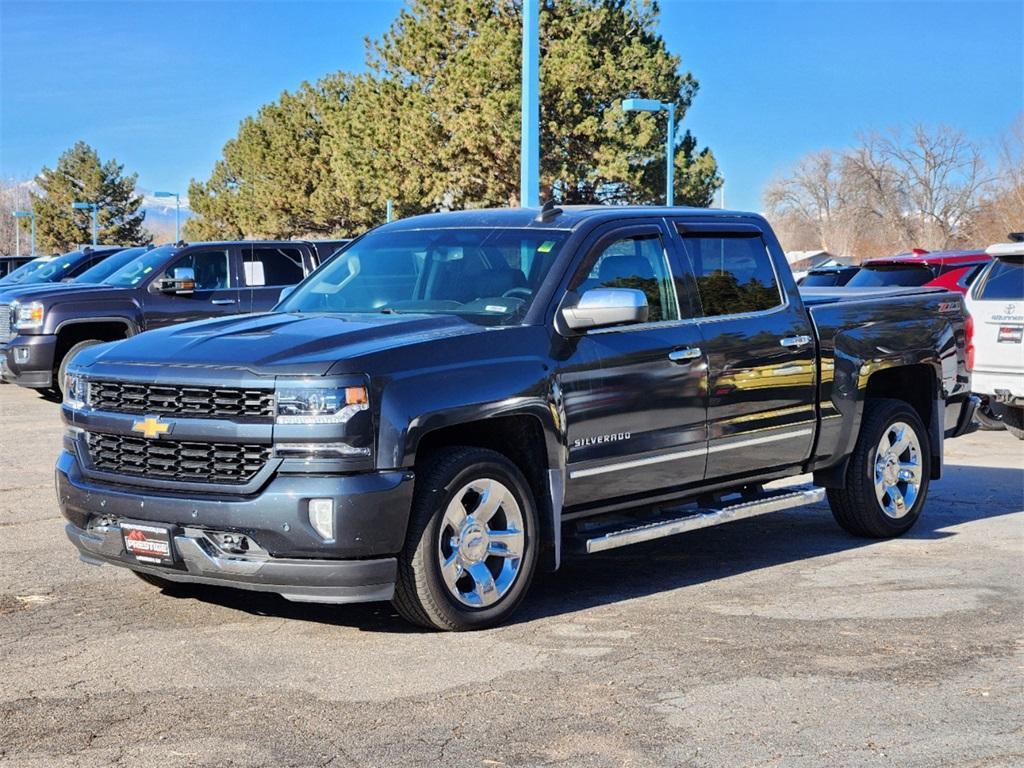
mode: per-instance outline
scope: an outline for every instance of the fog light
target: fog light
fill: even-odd
[[[334,511],[333,498],[315,498],[308,501],[308,516],[311,525],[324,540],[334,540]]]
[[[31,352],[29,347],[14,347],[14,358],[16,363],[21,364],[27,363],[29,361]]]

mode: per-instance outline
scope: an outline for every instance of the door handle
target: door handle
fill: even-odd
[[[808,345],[812,342],[812,338],[807,335],[799,335],[795,336],[782,338],[779,343],[784,347],[802,347]]]
[[[698,347],[687,348],[674,350],[668,354],[668,358],[674,362],[685,362],[700,358],[702,355],[702,350]]]
[[[213,299],[210,304],[217,305],[232,305],[237,303],[237,300],[233,299]]]

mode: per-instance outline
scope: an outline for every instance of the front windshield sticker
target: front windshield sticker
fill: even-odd
[[[555,243],[554,241],[546,241],[537,248],[539,253],[547,253],[554,247]]]

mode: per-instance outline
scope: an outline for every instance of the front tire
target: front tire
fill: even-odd
[[[78,353],[87,348],[105,342],[95,339],[86,339],[75,344],[68,350],[60,361],[55,373],[55,379],[52,389],[57,399],[62,399],[64,392],[64,382],[68,366],[73,359]]]
[[[519,605],[531,583],[538,556],[538,517],[532,492],[520,469],[506,457],[492,450],[469,447],[456,447],[439,450],[418,474],[405,546],[398,560],[398,575],[393,603],[400,616],[413,623],[433,629],[460,631],[490,627],[507,619]]]
[[[907,402],[891,399],[873,399],[866,402],[859,436],[847,469],[844,487],[826,491],[834,517],[841,527],[853,535],[872,538],[889,538],[901,535],[910,529],[920,516],[928,492],[931,460],[927,431],[917,413]]]

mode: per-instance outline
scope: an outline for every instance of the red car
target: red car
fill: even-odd
[[[951,251],[931,252],[915,249],[909,254],[868,260],[861,265],[862,269],[847,283],[847,287],[922,286],[936,286],[966,294],[971,282],[992,258],[983,251]]]

